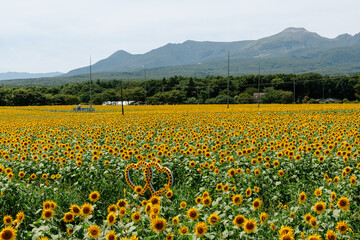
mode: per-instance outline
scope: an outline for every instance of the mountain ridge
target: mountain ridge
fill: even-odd
[[[168,67],[184,65],[202,63],[226,58],[229,51],[233,59],[249,59],[278,58],[296,50],[320,49],[324,50],[344,46],[352,46],[360,43],[360,33],[353,36],[349,34],[342,34],[337,37],[332,39],[320,36],[318,33],[308,31],[304,28],[289,27],[276,34],[256,40],[249,40],[226,42],[200,41],[188,40],[181,43],[170,43],[142,54],[132,54],[123,50],[119,50],[107,58],[95,63],[92,67],[93,73],[108,72],[137,71],[143,69],[145,65],[149,68]],[[71,76],[89,73],[89,67],[88,66],[72,70],[63,76]]]

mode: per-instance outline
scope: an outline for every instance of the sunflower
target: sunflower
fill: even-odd
[[[184,226],[181,226],[179,230],[177,231],[183,236],[184,236],[188,234],[189,232],[189,231],[188,227]]]
[[[233,196],[232,201],[234,205],[239,205],[243,202],[242,195],[238,194],[237,194]]]
[[[114,212],[112,212],[108,214],[107,217],[107,224],[110,226],[114,225],[116,221],[116,216]]]
[[[128,202],[123,199],[120,199],[117,203],[117,205],[119,208],[124,207],[126,207],[128,203]]]
[[[161,203],[161,199],[157,196],[152,196],[149,201],[151,201],[149,202],[153,205],[160,205]]]
[[[307,198],[306,193],[305,192],[301,192],[299,196],[299,204],[301,204],[305,202]]]
[[[51,200],[49,201],[50,205],[50,207],[52,210],[56,210],[55,209],[57,206],[56,202],[55,202]]]
[[[244,222],[245,224],[246,218],[242,215],[238,215],[234,218],[233,223],[234,225],[238,227],[243,226]]]
[[[198,196],[195,200],[196,203],[198,204],[202,202],[202,197],[200,196]]]
[[[180,204],[180,208],[184,209],[185,207],[186,209],[187,203],[184,201],[182,201]]]
[[[245,232],[249,234],[255,231],[257,226],[256,227],[256,222],[255,220],[250,218],[251,219],[246,220],[243,225],[243,228]]]
[[[331,201],[335,201],[336,199],[336,193],[334,192],[332,192],[331,197]]]
[[[82,216],[86,217],[92,214],[93,209],[92,205],[88,203],[84,203],[81,208],[81,212],[80,210]]]
[[[278,167],[280,164],[278,160],[275,160],[273,163],[274,167]]]
[[[342,234],[345,234],[349,228],[348,224],[346,223],[348,222],[342,221],[341,222],[337,222],[336,230]]]
[[[325,211],[326,207],[325,203],[323,202],[317,202],[314,206],[314,211],[318,214],[320,214]]]
[[[174,238],[174,234],[170,232],[166,235],[166,238],[164,239],[169,240],[173,240]]]
[[[228,174],[231,178],[232,177],[236,174],[236,170],[232,168],[228,170]]]
[[[74,221],[74,214],[72,212],[68,212],[64,214],[63,221],[67,223],[69,223],[73,221]]]
[[[195,226],[195,230],[194,230],[196,235],[201,238],[206,234],[207,230],[207,224],[204,222],[198,222]]]
[[[260,218],[261,224],[265,224],[268,219],[268,215],[264,212],[263,211],[260,215]]]
[[[187,212],[187,217],[191,220],[195,220],[199,218],[199,214],[197,209],[195,208],[190,208]]]
[[[336,240],[337,237],[335,232],[332,230],[328,230],[326,234],[325,233],[326,239],[327,240]]]
[[[222,192],[226,192],[229,191],[230,187],[229,188],[229,184],[225,184],[227,185],[224,185],[222,190],[224,191]]]
[[[349,200],[345,197],[341,197],[338,201],[337,203],[338,207],[344,211],[349,211]]]
[[[143,190],[142,186],[139,185],[135,187],[134,190],[137,194],[142,195]]]
[[[153,213],[157,215],[159,214],[161,209],[160,206],[161,205],[154,205],[156,206],[152,206],[151,211]]]
[[[5,225],[11,225],[13,221],[12,217],[9,215],[7,215],[3,217],[3,221]]]
[[[252,189],[250,188],[249,187],[246,191],[246,197],[250,198],[248,197],[250,197],[252,193]]]
[[[99,237],[101,233],[101,230],[99,226],[95,225],[91,225],[88,229],[88,234],[90,237],[95,239]]]
[[[210,206],[212,202],[212,199],[208,196],[209,197],[204,197],[202,201],[203,205],[206,206]]]
[[[152,221],[151,222],[151,226],[153,231],[157,233],[160,233],[164,231],[165,229],[167,224],[165,219],[161,218],[156,218]]]
[[[117,240],[118,237],[117,236],[115,231],[113,230],[112,230],[108,232],[106,236],[106,240]]]
[[[254,200],[253,204],[253,208],[256,210],[257,210],[261,207],[262,203],[262,201],[258,198]]]
[[[18,175],[19,175],[20,178],[24,178],[25,176],[25,172],[21,171],[20,171]]]
[[[317,189],[314,191],[314,195],[317,196],[321,196],[322,195],[322,191],[319,189]]]
[[[107,209],[108,213],[115,212],[117,211],[117,206],[114,204],[113,204],[109,206],[108,207]]]
[[[313,216],[309,213],[308,213],[304,216],[304,220],[307,222],[309,222],[312,217]]]
[[[223,184],[219,183],[216,185],[216,190],[219,191],[221,191],[223,186],[221,185]]]
[[[51,209],[51,201],[47,200],[44,202],[43,203],[43,209]]]
[[[24,212],[21,211],[16,214],[16,219],[20,222],[22,222],[24,220],[25,216]]]
[[[16,239],[17,233],[16,235],[16,230],[11,227],[8,226],[3,229],[2,230],[0,233],[0,239],[3,240],[12,240]]]
[[[126,208],[125,207],[121,207],[118,212],[118,216],[121,217],[123,217],[126,213]]]
[[[54,211],[51,209],[44,209],[42,215],[45,220],[50,220],[54,215]]]
[[[177,217],[173,217],[172,220],[172,224],[176,226],[177,225],[179,224],[179,217],[175,216]]]
[[[140,212],[137,211],[135,212],[131,215],[131,219],[136,223],[138,223],[140,221],[141,217]]]
[[[282,226],[279,231],[280,236],[287,234],[289,234],[293,235],[294,230],[289,226]]]
[[[68,228],[67,231],[68,235],[71,236],[73,234],[74,230],[72,228]]]
[[[334,183],[338,184],[340,180],[341,179],[337,176],[335,176],[334,179]]]
[[[70,208],[69,208],[72,213],[76,216],[80,215],[81,212],[81,208],[77,205],[70,205]]]
[[[173,195],[173,191],[172,190],[168,190],[170,191],[167,191],[165,197],[166,195],[166,198],[170,199]]]
[[[312,217],[309,221],[310,225],[314,228],[317,228],[318,225],[317,224],[316,218],[314,217]]]
[[[283,170],[279,170],[278,173],[280,177],[283,177],[285,174]]]
[[[310,235],[308,236],[308,240],[322,240],[321,234],[320,236],[318,233],[314,233],[316,234]]]
[[[89,196],[89,200],[93,202],[97,202],[95,201],[99,200],[100,194],[98,191],[94,191],[90,193]]]
[[[272,231],[275,232],[276,228],[275,230],[275,226],[274,223],[271,223],[270,226]]]
[[[219,223],[220,218],[217,213],[215,213],[211,214],[208,218],[208,223],[212,226],[217,225],[215,224]]]
[[[279,240],[294,240],[294,238],[293,234],[289,233],[282,235],[280,235]]]

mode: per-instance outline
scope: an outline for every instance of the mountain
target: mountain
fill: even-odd
[[[0,80],[20,79],[39,78],[54,77],[62,74],[64,74],[60,72],[42,73],[35,73],[17,72],[9,72],[5,73],[0,73]]]
[[[341,51],[341,47],[350,47],[360,45],[360,34],[353,36],[347,34],[343,34],[333,39],[323,37],[314,32],[310,32],[303,28],[298,28],[290,27],[277,34],[257,40],[240,41],[230,42],[214,42],[206,41],[202,42],[194,41],[188,41],[178,44],[168,44],[143,54],[131,54],[122,50],[118,51],[107,58],[96,63],[92,67],[93,73],[97,73],[135,71],[143,71],[145,64],[147,69],[180,66],[185,66],[193,64],[197,65],[217,61],[224,61],[227,57],[229,51],[232,61],[237,60],[243,62],[264,61],[271,58],[287,58],[292,55],[315,60],[321,51],[324,55],[322,59],[327,55],[323,52],[333,49],[337,49],[337,55],[343,59],[347,59],[347,54],[351,53],[344,48],[345,53]],[[89,66],[73,70],[63,76],[73,76],[89,73]],[[330,52],[330,55],[335,54]]]
[[[323,74],[333,75],[352,74],[360,72],[360,33],[354,35],[344,34],[332,39],[324,37],[303,28],[290,27],[274,35],[256,40],[252,40],[228,42],[194,41],[189,40],[182,43],[170,43],[143,54],[132,54],[123,50],[119,50],[107,58],[92,64],[93,79],[100,79],[105,80],[109,79],[140,80],[144,78],[144,70],[146,65],[147,79],[169,77],[176,75],[202,77],[210,75],[227,75],[228,52],[230,56],[230,75],[258,74],[259,63],[261,67],[261,74],[286,73],[294,73],[317,72]],[[1,81],[0,85],[59,85],[69,82],[89,81],[89,65],[56,77],[27,80],[17,80]]]

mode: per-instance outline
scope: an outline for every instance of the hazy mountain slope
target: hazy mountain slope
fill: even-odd
[[[34,78],[51,77],[58,76],[62,74],[64,74],[59,72],[43,73],[35,73],[17,72],[8,72],[6,73],[0,73],[0,80],[20,79],[25,78]]]
[[[229,42],[207,42],[188,41],[178,44],[168,44],[143,54],[139,54],[133,55],[121,50],[115,53],[109,57],[94,64],[92,67],[92,72],[111,72],[134,71],[143,69],[146,64],[147,68],[165,67],[201,63],[208,61],[218,60],[226,58],[229,51],[233,59],[250,58],[271,58],[284,56],[290,52],[297,50],[301,50],[314,49],[319,50],[339,47],[342,46],[351,46],[360,43],[360,34],[353,36],[346,34],[341,35],[334,39],[329,39],[321,36],[316,33],[310,32],[303,28],[288,28],[277,34],[257,40]],[[89,73],[89,66],[74,70],[69,72],[66,76]]]

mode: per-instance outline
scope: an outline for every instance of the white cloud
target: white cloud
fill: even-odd
[[[184,0],[180,1],[168,0],[136,0],[132,1],[118,0],[105,0],[101,1],[93,0],[0,0],[0,72],[13,71],[43,72],[58,71],[66,72],[75,68],[87,65],[90,53],[95,61],[102,59],[121,49],[134,53],[143,53],[163,45],[169,42],[176,43],[188,40],[231,41],[256,39],[274,34],[289,26],[304,27],[309,31],[316,32],[323,36],[332,38],[343,33],[355,34],[360,32],[358,25],[360,16],[357,12],[360,6],[360,2],[353,0],[336,1],[332,0],[302,1],[286,0],[276,0],[272,1],[264,0],[241,1],[235,0]]]

